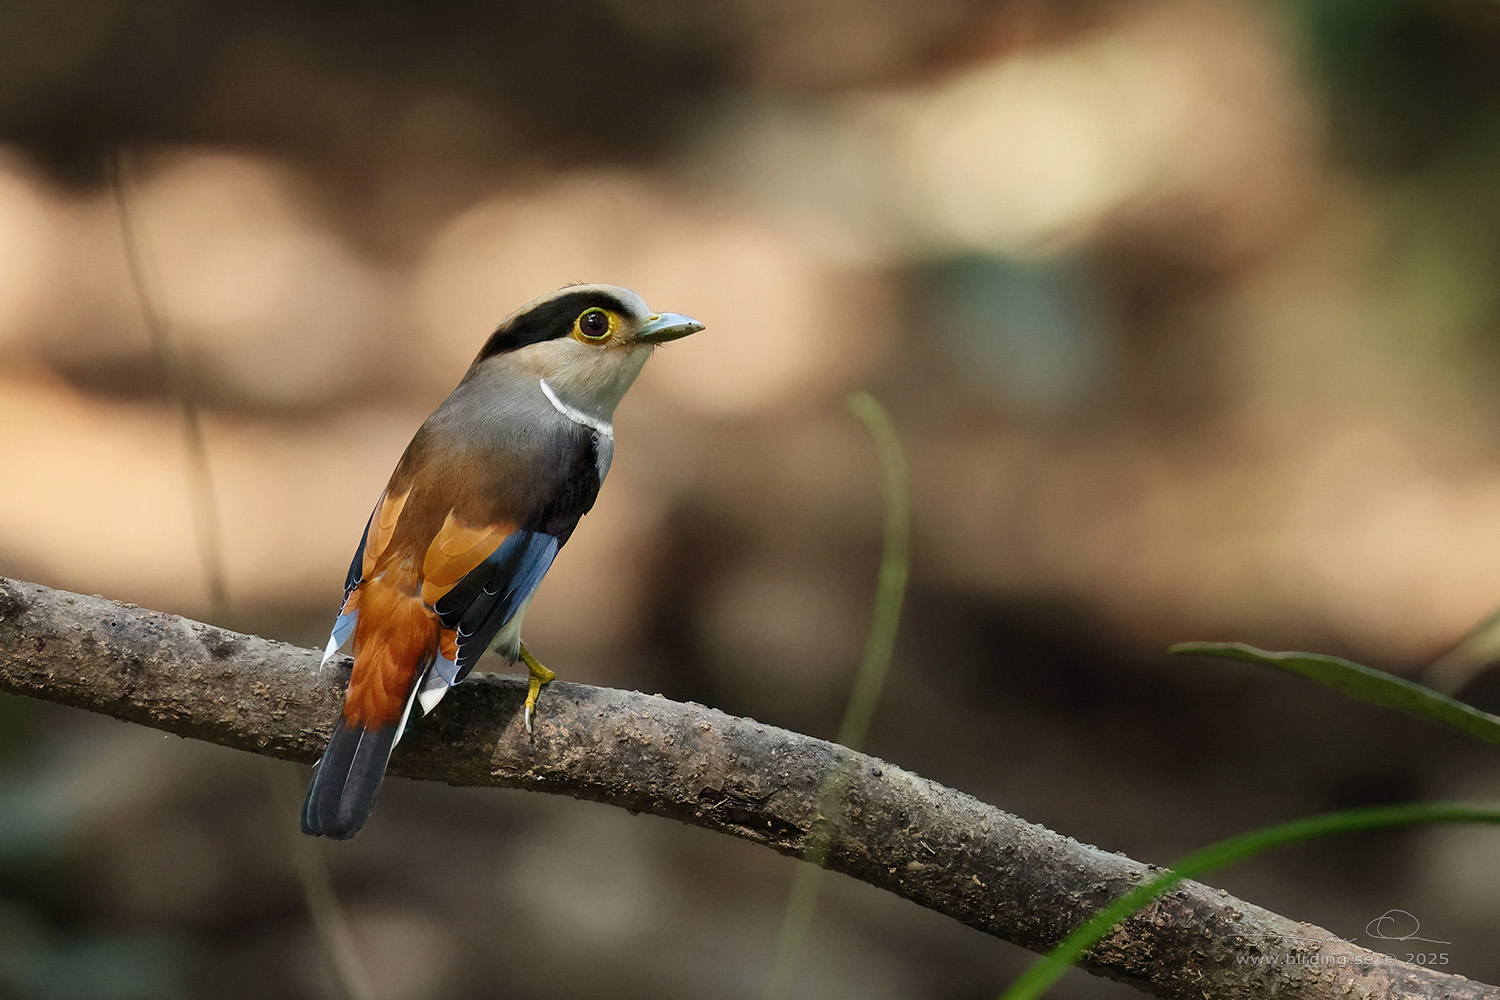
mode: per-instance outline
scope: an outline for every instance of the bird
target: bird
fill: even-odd
[[[454,390],[416,431],[373,509],[346,576],[344,594],[319,669],[351,640],[354,660],[339,718],[308,787],[300,824],[306,834],[346,840],[364,828],[394,747],[409,725],[414,705],[427,715],[492,645],[512,664],[524,663],[529,674],[523,726],[530,735],[540,688],[556,677],[521,642],[521,623],[544,576],[583,515],[591,509],[613,460],[613,412],[657,346],[701,331],[704,325],[682,314],[652,312],[638,293],[610,284],[572,284],[532,301],[506,318],[491,334]]]

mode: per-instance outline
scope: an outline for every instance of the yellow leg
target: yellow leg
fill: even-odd
[[[530,735],[533,731],[533,716],[536,703],[542,686],[551,682],[556,677],[555,673],[540,663],[522,643],[519,650],[521,660],[528,666],[529,676],[528,693],[525,704],[525,714],[524,721],[526,732]]]

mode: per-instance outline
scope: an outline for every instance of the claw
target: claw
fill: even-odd
[[[521,660],[527,665],[529,674],[528,693],[525,704],[524,724],[527,735],[532,735],[535,705],[539,696],[541,687],[555,679],[555,673],[544,666],[522,644],[519,651]]]

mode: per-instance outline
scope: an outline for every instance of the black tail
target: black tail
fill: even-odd
[[[399,730],[397,723],[370,729],[349,725],[340,720],[310,783],[301,818],[301,828],[304,833],[343,840],[353,837],[365,824],[370,814]]]

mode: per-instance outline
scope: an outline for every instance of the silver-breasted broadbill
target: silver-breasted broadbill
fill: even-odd
[[[351,638],[354,661],[340,718],[310,783],[301,819],[303,832],[343,839],[358,833],[368,818],[393,748],[411,718],[414,705],[428,713],[492,645],[512,663],[526,663],[530,677],[523,724],[530,733],[539,689],[554,677],[521,643],[521,623],[539,584],[581,518],[593,505],[614,456],[613,413],[657,345],[700,331],[703,325],[682,315],[652,312],[635,292],[609,285],[571,285],[536,300],[511,315],[490,336],[458,385],[416,432],[377,502],[355,553],[323,665]]]

